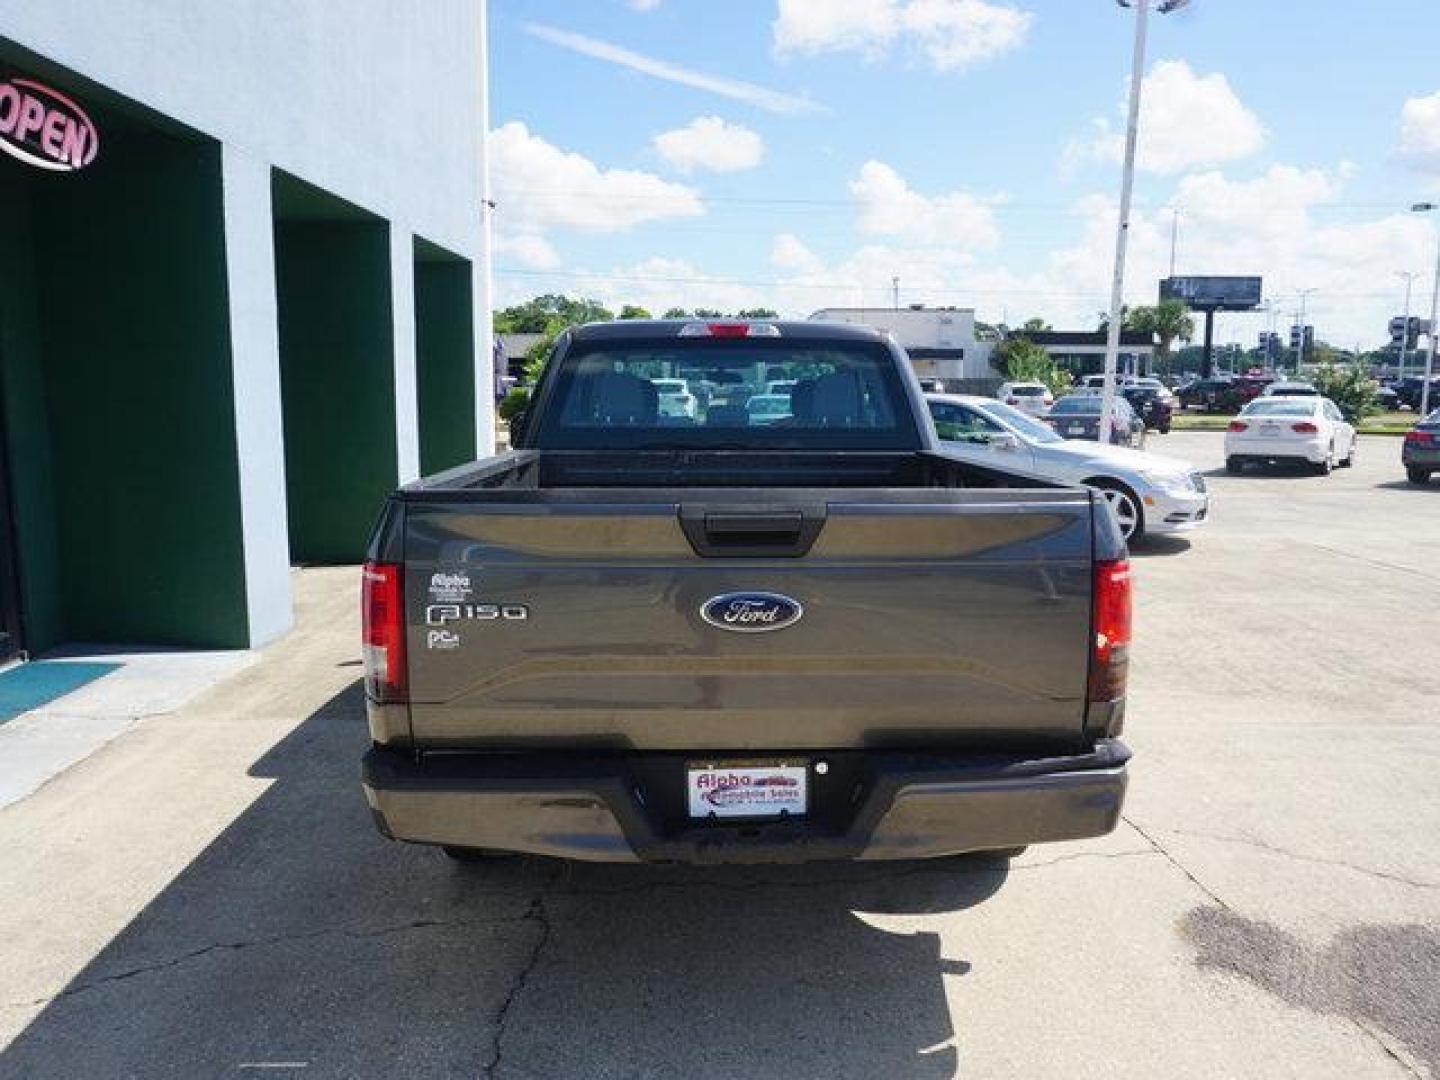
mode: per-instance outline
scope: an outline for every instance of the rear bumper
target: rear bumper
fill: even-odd
[[[430,754],[421,759],[373,748],[363,761],[363,790],[382,833],[409,842],[500,849],[600,862],[796,862],[824,859],[915,859],[1104,835],[1116,827],[1126,787],[1129,750],[1119,740],[1101,740],[1089,754],[1037,759],[995,755],[945,755],[850,752],[846,755],[808,755],[845,761],[831,772],[844,785],[826,811],[805,819],[716,823],[693,821],[665,810],[666,796],[651,785],[655,777],[683,768],[684,755]]]
[[[1330,444],[1323,438],[1297,439],[1280,437],[1268,438],[1237,438],[1232,436],[1225,441],[1225,456],[1249,460],[1303,460],[1317,465],[1327,459]]]

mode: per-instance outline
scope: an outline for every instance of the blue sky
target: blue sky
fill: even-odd
[[[1091,324],[1108,291],[1133,16],[1106,0],[658,0],[491,0],[491,166],[497,201],[497,296],[502,303],[547,290],[649,305],[768,306],[802,316],[819,307],[889,303],[891,276],[900,277],[902,301],[975,307],[981,319],[1017,321],[1038,313],[1065,327]],[[1422,64],[1421,38],[1440,33],[1434,0],[1391,0],[1369,5],[1275,0],[1196,0],[1184,11],[1152,17],[1128,299],[1150,303],[1168,259],[1172,208],[1179,210],[1178,272],[1264,274],[1279,325],[1289,324],[1301,288],[1319,335],[1340,345],[1377,344],[1404,299],[1400,270],[1417,272],[1415,306],[1427,304],[1438,224],[1406,212],[1412,201],[1440,194],[1440,66]],[[1250,341],[1273,317],[1257,314],[1223,319],[1220,339]]]

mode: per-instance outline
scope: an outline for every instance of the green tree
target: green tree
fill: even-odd
[[[495,330],[499,333],[549,333],[556,328],[598,321],[611,321],[615,316],[596,299],[577,299],[558,294],[544,294],[523,303],[503,309],[495,313]]]
[[[1058,394],[1070,388],[1071,382],[1069,374],[1060,368],[1046,350],[1022,335],[1018,334],[1007,338],[998,344],[992,352],[990,362],[993,367],[1011,381],[1036,381],[1044,383],[1052,392]]]
[[[652,317],[650,312],[644,307],[628,304],[622,307],[618,317],[621,320],[632,320],[637,319],[646,320]]]
[[[706,319],[721,318],[725,317],[724,313],[718,309],[696,308],[693,312],[694,317],[700,319]]]
[[[1314,373],[1313,382],[1322,395],[1333,401],[1347,419],[1353,424],[1381,411],[1377,395],[1378,384],[1370,377],[1364,365],[1336,363],[1333,356],[1334,350],[1320,343],[1315,347],[1327,349]]]
[[[773,319],[778,317],[778,312],[773,309],[758,307],[760,308],[742,309],[737,313],[737,317],[743,319]]]
[[[663,317],[666,319],[679,319],[688,318],[690,314],[686,309],[678,307],[671,307],[665,311]]]
[[[1051,324],[1039,317],[1032,317],[1024,322],[1021,327],[1021,332],[1044,332],[1052,330]]]

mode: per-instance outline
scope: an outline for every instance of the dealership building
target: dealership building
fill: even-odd
[[[471,459],[493,447],[488,288],[483,279],[484,4],[471,0],[297,0],[284,4],[179,0],[0,0],[0,467],[0,655],[75,642],[245,648],[273,640],[291,625],[290,567],[359,561],[380,500],[397,484]]]

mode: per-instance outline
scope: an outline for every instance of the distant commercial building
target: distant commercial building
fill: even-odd
[[[809,317],[813,320],[868,325],[891,335],[907,351],[918,377],[943,379],[948,383],[978,380],[995,380],[996,374],[988,365],[993,342],[976,340],[975,310],[962,308],[931,308],[916,305],[906,308],[834,308],[817,311]]]
[[[1103,332],[1043,331],[1026,331],[1023,336],[1043,348],[1057,363],[1077,377],[1103,373],[1107,346],[1107,334]],[[1116,370],[1123,375],[1152,375],[1155,346],[1153,336],[1145,332],[1121,331]]]
[[[286,4],[181,0],[0,0],[0,403],[0,654],[72,641],[247,648],[274,639],[291,625],[291,564],[357,562],[383,495],[400,482],[474,458],[492,447],[491,357],[477,346],[486,310],[475,265],[482,251],[483,5],[467,0],[294,0]]]

